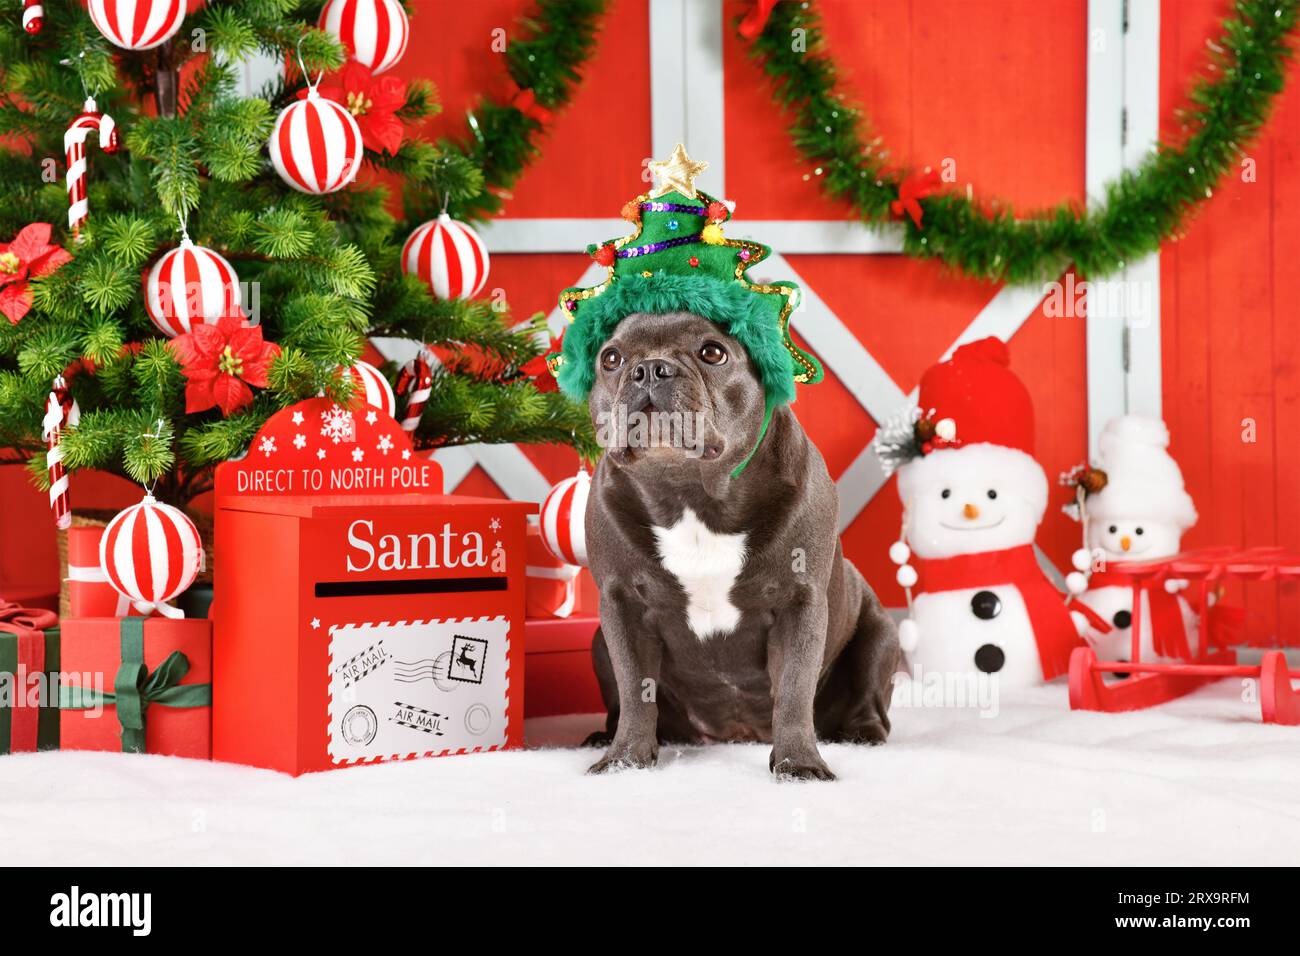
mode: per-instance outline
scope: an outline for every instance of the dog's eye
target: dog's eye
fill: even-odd
[[[604,371],[613,371],[618,369],[623,363],[623,358],[618,349],[612,347],[607,349],[602,353],[601,360],[601,366]]]
[[[944,488],[941,493],[941,498],[946,499],[950,497],[951,493],[950,489]]]
[[[717,342],[709,341],[702,346],[699,352],[700,359],[707,364],[714,365],[722,365],[727,359],[727,351]]]

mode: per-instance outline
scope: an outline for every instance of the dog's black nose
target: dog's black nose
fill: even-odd
[[[654,382],[676,377],[678,369],[672,362],[662,359],[647,359],[636,364],[632,371],[632,378],[637,384],[648,385]]]

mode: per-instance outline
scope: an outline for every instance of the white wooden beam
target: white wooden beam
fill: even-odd
[[[857,220],[755,220],[735,219],[727,224],[727,235],[761,242],[788,254],[897,254],[903,251],[903,228],[897,223],[867,226]],[[624,220],[609,218],[541,218],[519,219],[501,218],[476,227],[493,254],[581,252],[587,245],[626,234],[629,226]]]
[[[1009,341],[1037,309],[1042,297],[1041,290],[1017,286],[1004,286],[945,350],[939,361],[947,360],[960,345],[990,336]],[[844,531],[861,513],[888,481],[869,443],[859,453],[837,481],[839,500],[839,531]],[[892,407],[871,416],[878,423],[918,399],[918,390],[914,388]]]
[[[1104,202],[1104,185],[1118,177],[1124,167],[1123,126],[1125,45],[1125,0],[1088,0],[1088,28],[1085,178],[1089,206]],[[1089,312],[1086,329],[1086,373],[1090,452],[1095,459],[1097,437],[1104,422],[1124,412],[1125,401],[1123,320],[1102,312],[1101,303],[1117,301],[1124,289],[1106,280],[1090,280],[1087,296]]]
[[[1125,35],[1125,78],[1124,91],[1127,126],[1124,148],[1124,167],[1135,169],[1155,147],[1159,133],[1160,0],[1128,4],[1128,29]],[[1128,336],[1126,390],[1126,411],[1161,418],[1162,400],[1160,277],[1159,251],[1129,265],[1125,272],[1133,308],[1128,317]]]

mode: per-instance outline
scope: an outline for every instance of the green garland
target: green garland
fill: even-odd
[[[1282,88],[1289,54],[1288,36],[1296,25],[1299,0],[1236,0],[1234,16],[1225,20],[1215,51],[1218,79],[1198,79],[1189,96],[1194,106],[1185,120],[1189,132],[1180,146],[1161,145],[1138,167],[1107,186],[1103,205],[1083,211],[1070,201],[1028,219],[1017,219],[1005,202],[990,210],[960,194],[943,193],[921,198],[921,227],[905,218],[904,252],[913,257],[938,259],[964,274],[982,279],[1029,283],[1057,277],[1072,262],[1083,275],[1100,278],[1158,249],[1162,240],[1175,233],[1193,206],[1211,195],[1214,187],[1265,122],[1274,97]],[[890,208],[910,174],[885,168],[881,153],[864,138],[865,116],[835,92],[838,71],[826,48],[818,14],[810,3],[778,2],[752,50],[774,82],[774,97],[796,116],[790,131],[795,147],[815,168],[823,188],[831,197],[848,202],[865,223],[881,223],[893,218]],[[794,30],[805,30],[806,53],[791,49]]]
[[[508,73],[520,91],[530,91],[540,110],[548,112],[566,106],[581,77],[580,71],[594,50],[596,34],[609,0],[537,0],[535,15],[521,19],[530,36],[509,39],[505,52]],[[451,196],[450,212],[460,218],[479,221],[501,211],[502,193],[509,190],[526,167],[541,151],[531,138],[546,125],[535,110],[523,110],[511,100],[501,103],[485,97],[474,110],[467,111],[468,139],[459,149],[482,174],[481,188]],[[440,212],[442,196],[424,195],[407,212],[412,221],[421,222]]]

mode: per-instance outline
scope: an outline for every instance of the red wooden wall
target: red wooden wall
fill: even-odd
[[[1300,298],[1295,263],[1300,244],[1300,94],[1291,88],[1252,156],[1258,160],[1258,182],[1225,184],[1178,241],[1166,244],[1162,260],[1164,406],[1178,456],[1203,518],[1188,544],[1279,542],[1300,548],[1300,510],[1293,476],[1300,467],[1297,344],[1287,307]],[[920,165],[955,159],[958,186],[1027,210],[1084,194],[1086,1],[1075,0],[821,0],[828,37],[848,76],[848,91],[864,106],[897,162]],[[641,189],[640,170],[651,149],[648,0],[613,0],[598,48],[572,105],[541,140],[545,155],[522,176],[504,213],[511,217],[615,217],[621,204]],[[790,255],[789,260],[906,391],[997,291],[995,286],[951,276],[938,266],[894,256]],[[729,29],[725,32],[727,192],[737,203],[737,219],[847,219],[848,211],[824,199],[794,154],[765,82]],[[437,83],[446,110],[426,132],[462,135],[465,111],[480,93],[511,94],[501,58],[490,49],[493,28],[513,29],[529,0],[417,0],[412,45],[397,72]],[[1051,478],[1085,456],[1087,429],[1083,319],[1045,317],[1040,309],[1010,342],[1014,366],[1036,398],[1038,457]],[[1190,77],[1205,63],[1205,40],[1227,7],[1221,0],[1168,0],[1162,5],[1161,104],[1165,135],[1177,133],[1174,115]],[[796,410],[837,477],[869,439],[875,425],[840,383],[832,381],[802,392]],[[489,287],[504,287],[518,316],[554,306],[556,292],[576,280],[588,261],[577,249],[572,254],[494,255]],[[899,508],[892,482],[845,533],[846,549],[891,604],[901,603],[884,550],[898,533]],[[6,493],[0,531],[31,538],[30,560],[0,559],[0,582],[52,577],[52,540],[43,510],[18,518],[12,493]],[[1300,596],[1254,591],[1247,595],[1257,637],[1280,627],[1294,641]],[[1052,503],[1039,540],[1061,567],[1078,541],[1078,529]],[[551,480],[572,472],[572,456],[558,449],[527,450]],[[476,470],[460,488],[468,493],[496,493],[488,476]],[[75,504],[101,496],[87,479],[74,478]],[[1258,422],[1256,443],[1240,441],[1241,419]],[[728,19],[746,6],[727,0]]]
[[[1164,244],[1161,266],[1164,408],[1176,452],[1201,519],[1184,543],[1195,545],[1231,543],[1300,545],[1300,337],[1297,333],[1296,306],[1300,296],[1300,62],[1292,62],[1288,84],[1262,137],[1246,151],[1255,162],[1256,181],[1244,182],[1240,172],[1220,184],[1213,199],[1202,206],[1182,238]],[[1206,38],[1215,37],[1226,4],[1212,0],[1181,0],[1162,4],[1161,83],[1162,136],[1173,138],[1181,131],[1176,113],[1189,80],[1206,63]],[[1253,585],[1244,593],[1253,640],[1280,632],[1290,644],[1300,644],[1300,588]],[[1246,418],[1255,422],[1255,442],[1242,441]]]

